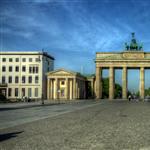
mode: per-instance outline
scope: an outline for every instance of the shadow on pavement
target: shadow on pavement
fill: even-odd
[[[13,138],[17,137],[19,133],[20,134],[24,132],[25,131],[21,131],[19,132],[14,132],[10,133],[0,134],[0,142]]]

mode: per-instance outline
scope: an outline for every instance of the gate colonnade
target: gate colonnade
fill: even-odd
[[[145,81],[144,76],[145,78],[145,68],[150,68],[150,53],[148,53],[141,51],[126,51],[118,53],[101,52],[97,52],[96,55],[95,64],[96,62],[96,97],[97,99],[101,99],[102,97],[102,69],[105,68],[109,68],[109,99],[113,99],[114,97],[114,89],[115,91],[114,82],[114,69],[117,68],[122,68],[122,97],[123,99],[127,99],[127,81],[128,79],[127,74],[127,70],[130,68],[139,68],[140,70],[140,84],[139,88],[140,94],[140,98],[144,99]]]

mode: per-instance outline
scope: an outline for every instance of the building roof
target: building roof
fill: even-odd
[[[42,55],[47,57],[53,60],[55,60],[53,56],[50,55],[46,52],[30,51],[2,51],[1,50],[0,55]]]
[[[85,78],[85,76],[84,76],[78,72],[76,72],[64,69],[65,68],[61,68],[53,71],[48,72],[47,75],[47,76],[50,75],[61,72],[65,72],[71,74],[72,75],[79,76]]]

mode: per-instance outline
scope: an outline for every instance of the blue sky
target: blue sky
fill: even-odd
[[[40,51],[43,49],[56,58],[55,68],[65,68],[80,72],[82,67],[84,73],[95,73],[95,65],[93,60],[96,52],[107,51],[122,51],[124,47],[124,43],[129,41],[131,36],[130,33],[135,32],[138,41],[142,42],[144,46],[144,51],[149,52],[150,50],[150,34],[149,30],[150,26],[150,1],[132,0],[87,0],[71,0],[73,1],[65,0],[16,0],[1,0],[0,5],[0,24],[1,22],[0,31],[0,50],[5,51],[10,51],[14,50],[23,51],[29,51],[36,50]],[[146,82],[150,82],[148,78]],[[134,83],[134,87],[136,87]]]

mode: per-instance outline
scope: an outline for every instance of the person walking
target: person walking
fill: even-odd
[[[129,101],[131,101],[131,95],[129,95],[128,98]]]
[[[44,105],[44,97],[43,93],[41,97],[42,105]]]

